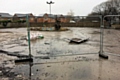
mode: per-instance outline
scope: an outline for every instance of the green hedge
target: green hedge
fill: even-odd
[[[11,20],[0,20],[0,23],[4,23],[13,22]]]

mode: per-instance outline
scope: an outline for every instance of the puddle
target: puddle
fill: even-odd
[[[44,35],[44,39],[41,39],[34,41],[31,42],[31,52],[34,57],[33,63],[32,63],[13,64],[14,68],[7,73],[12,74],[10,75],[3,75],[1,71],[2,71],[1,66],[0,69],[0,80],[4,78],[7,78],[13,80],[13,79],[18,80],[119,80],[120,78],[119,76],[120,72],[119,65],[120,67],[119,57],[111,56],[110,56],[108,60],[99,59],[98,55],[99,49],[99,42],[100,38],[99,33],[99,29],[85,28],[70,28],[70,30],[63,32],[64,31],[60,32],[39,32],[42,33]],[[20,52],[20,54],[29,55],[28,44],[28,43],[26,40],[22,39],[18,40],[19,38],[17,37],[21,37],[26,35],[27,34],[26,29],[20,28],[22,29],[6,29],[2,31],[11,31],[15,34],[23,34],[12,37],[12,39],[14,38],[11,43],[8,41],[11,41],[11,38],[7,40],[5,38],[7,37],[4,37],[5,42],[0,42],[1,43],[0,48],[1,46],[1,49],[11,52]],[[69,39],[74,38],[80,38],[85,36],[85,37],[89,37],[90,40],[89,41],[82,44],[78,44],[74,45],[69,44]],[[1,56],[0,60],[2,61],[5,59],[1,58],[4,57],[7,62],[7,60],[8,57],[5,57],[7,55],[3,55]],[[112,45],[113,44],[105,44],[105,49],[107,49],[109,51],[107,48],[109,47],[114,48],[110,46]],[[16,59],[17,58],[13,58],[12,60]],[[6,70],[10,68],[8,67],[7,67]],[[90,34],[90,33],[94,33],[95,34]],[[30,31],[33,32],[34,34],[34,31]],[[107,38],[110,39],[110,38],[111,37]],[[110,45],[108,46],[106,46],[106,45]],[[116,50],[119,51],[119,49]],[[15,44],[14,42],[15,40]]]
[[[29,64],[17,65],[16,66],[15,70],[14,68],[15,73],[20,74],[28,79],[34,80],[111,80],[116,79],[114,80],[119,80],[119,74],[120,68],[119,70],[120,63],[115,63],[113,58],[111,57],[109,60],[99,59],[98,55],[86,55],[81,56],[76,56],[62,57],[52,58],[48,60],[38,59],[39,58],[35,59],[31,66]],[[31,71],[31,75],[30,73]]]

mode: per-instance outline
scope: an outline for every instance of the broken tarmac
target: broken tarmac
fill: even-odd
[[[7,69],[4,72],[9,71],[10,68],[10,72],[8,72],[9,74],[13,74],[11,78],[10,75],[7,74],[2,75],[0,78],[4,80],[5,78],[9,80],[10,79],[22,79],[23,80],[119,80],[120,78],[119,76],[120,69],[119,66],[120,66],[119,56],[113,56],[113,55],[107,54],[109,56],[109,59],[108,60],[105,60],[98,57],[98,51],[99,51],[99,29],[91,29],[91,28],[70,28],[70,30],[65,32],[41,32],[45,37],[43,40],[37,40],[38,41],[32,42],[32,54],[35,58],[34,58],[33,63],[29,64],[28,63],[23,63],[23,64],[15,64],[12,61],[8,61],[12,59],[12,60],[17,59],[13,57],[10,58],[7,58],[7,57],[10,57],[6,55],[1,54],[2,58],[0,58],[2,62],[4,56],[4,59],[7,58],[6,61],[8,62],[3,62],[5,64],[5,66],[2,66]],[[23,29],[13,29],[13,31],[12,31],[14,34],[11,33],[8,33],[13,36],[14,35],[14,40],[13,39],[8,39],[8,41],[5,42],[2,41],[1,44],[4,44],[0,46],[2,50],[9,51],[9,52],[18,52],[19,51],[22,54],[28,55],[28,46],[21,46],[21,44],[23,44],[23,41],[26,44],[28,43],[23,40],[20,40],[17,42],[17,39],[20,39],[19,37],[25,36],[26,33],[26,30]],[[65,40],[65,38],[82,37],[86,36],[90,38],[90,40],[88,42],[76,46],[76,44],[68,44],[68,42]],[[119,45],[114,46],[113,44],[105,44],[105,51],[113,52],[109,50],[113,46],[112,48],[116,48],[116,46],[119,46]],[[44,59],[39,58],[39,56],[46,56],[46,55],[49,55],[50,57],[49,59]],[[5,36],[6,33],[3,34],[5,37],[4,37],[4,40],[6,40],[5,37],[9,38],[9,37]],[[15,43],[11,43],[10,41],[16,41]],[[108,39],[110,39],[110,37],[114,37],[109,35],[109,34]],[[70,56],[61,56],[61,55],[70,55]],[[12,29],[6,31],[11,31]],[[20,36],[18,37],[18,33]],[[119,51],[119,50],[116,50],[116,51]],[[114,33],[116,32],[113,31]],[[95,34],[93,34],[95,32]],[[22,33],[22,35],[20,35]],[[84,36],[82,36],[83,34]],[[15,36],[17,37],[15,38]],[[56,56],[56,57],[53,57]]]
[[[50,59],[45,59],[35,58],[33,63],[31,63],[31,65],[28,63],[16,64],[14,68],[9,72],[13,77],[11,77],[11,79],[15,79],[29,80],[115,80],[113,79],[118,80],[120,79],[119,72],[120,74],[120,67],[119,69],[120,64],[119,57],[115,56],[109,55],[109,59],[108,60],[102,59],[98,57],[98,54],[91,54],[87,55],[81,55],[73,56],[55,57],[50,57]],[[13,72],[13,75],[10,73]],[[3,77],[5,76],[6,78],[5,74]],[[9,78],[8,75],[7,77]]]

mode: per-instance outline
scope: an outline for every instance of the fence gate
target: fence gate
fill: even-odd
[[[29,45],[29,52],[30,57],[32,57],[34,61],[32,62],[34,63],[29,63],[29,65],[26,65],[22,66],[23,67],[25,67],[26,71],[28,72],[24,74],[31,79],[30,80],[34,78],[34,79],[41,76],[39,75],[44,75],[46,76],[50,75],[47,71],[47,70],[51,70],[49,71],[54,73],[54,74],[50,76],[54,76],[55,73],[52,71],[56,71],[58,70],[62,72],[63,71],[59,69],[60,65],[62,68],[61,64],[64,64],[64,62],[68,62],[67,65],[69,65],[69,62],[74,62],[79,61],[78,58],[87,60],[83,55],[98,54],[98,52],[100,56],[105,58],[109,58],[108,57],[104,52],[107,52],[108,49],[109,51],[108,47],[113,48],[111,47],[116,47],[110,41],[111,45],[106,43],[107,42],[108,42],[107,40],[108,39],[112,41],[111,37],[109,36],[111,33],[115,31],[116,30],[108,29],[104,30],[104,23],[103,21],[105,17],[104,16],[103,20],[101,16],[93,16],[89,17],[89,18],[84,16],[84,19],[88,18],[89,19],[96,17],[99,18],[100,28],[87,28],[87,26],[84,28],[82,28],[68,27],[68,31],[50,31],[40,32],[44,35],[44,39],[41,40],[41,39],[34,42],[28,41]],[[77,44],[73,42],[71,44],[70,41],[73,39],[82,40],[86,39],[88,40],[81,42],[83,43]],[[86,68],[83,68],[87,71],[88,71],[89,65],[90,63],[86,61],[86,64],[83,64],[83,65],[88,67]],[[54,67],[52,68],[53,70],[47,68],[51,68],[51,65],[49,64],[53,64],[56,63],[60,63],[59,65],[55,65],[55,70]],[[28,26],[28,40],[30,37],[30,30]],[[106,34],[109,34],[108,37],[109,38],[105,38],[105,34]],[[45,72],[47,73],[41,74],[40,72],[43,72],[41,71]],[[74,57],[79,55],[83,57]],[[73,58],[72,58],[68,56],[72,56]],[[46,65],[41,65],[41,64],[45,64]],[[22,72],[22,68],[20,71]],[[33,56],[33,57],[31,56],[32,54]],[[80,65],[83,67],[81,64]],[[28,69],[29,66],[29,71]],[[104,31],[105,33],[104,35]],[[106,42],[104,41],[106,40]],[[21,67],[20,65],[20,69]],[[84,23],[85,25],[85,22]],[[28,25],[29,27],[29,24]],[[47,69],[44,69],[45,68]],[[39,74],[38,73],[39,71]],[[32,76],[33,75],[35,76]]]
[[[101,44],[100,49],[101,53],[108,55],[106,53],[112,54],[111,53],[113,54],[111,55],[118,55],[120,50],[119,48],[120,48],[119,44],[120,42],[120,35],[119,37],[120,31],[118,30],[120,27],[120,15],[107,15],[103,17],[103,25],[101,29],[102,34],[100,35],[102,35],[101,38]]]
[[[68,31],[55,31],[51,32],[53,31],[40,32],[46,37],[42,40],[39,40],[35,42],[31,43],[31,51],[32,55],[35,55],[37,57],[42,55],[43,56],[45,55],[54,57],[55,56],[66,56],[86,54],[97,54],[100,50],[101,48],[100,43],[102,46],[101,40],[103,39],[100,39],[100,28],[87,28],[87,24],[91,22],[92,24],[96,23],[94,24],[99,23],[99,27],[101,27],[102,23],[102,19],[101,16],[77,16],[77,21],[83,22],[84,26],[86,25],[86,27],[79,28],[75,27],[67,27],[68,29]],[[85,40],[87,39],[88,40],[84,42],[79,44],[73,43],[69,43],[73,38]],[[78,23],[80,22],[76,23],[76,24],[80,24]],[[63,26],[62,28],[64,28]]]

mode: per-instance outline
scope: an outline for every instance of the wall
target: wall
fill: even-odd
[[[82,22],[80,23],[61,23],[61,26],[64,27],[100,27],[100,23],[98,22],[94,23],[88,22]],[[37,27],[50,26],[50,25],[51,24],[51,26],[54,26],[54,23],[47,23],[46,24],[42,23],[30,23],[30,26],[33,27]]]
[[[88,22],[81,22],[79,23],[61,23],[61,26],[64,27],[100,27],[100,23],[98,22],[94,23]],[[44,26],[48,27],[51,26],[49,25],[54,26],[55,23],[30,23],[30,27],[43,27]],[[25,23],[8,23],[7,27],[12,27],[10,28],[15,27],[26,27],[28,25]],[[0,27],[3,27],[1,22]]]

